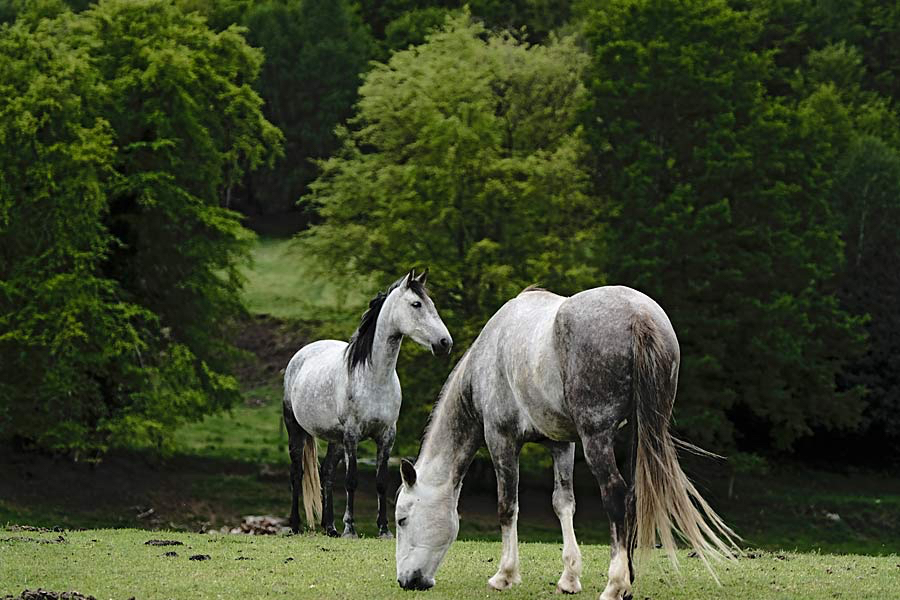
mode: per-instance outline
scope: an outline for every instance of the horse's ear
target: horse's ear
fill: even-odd
[[[408,489],[412,487],[416,484],[417,474],[414,465],[409,461],[405,459],[401,459],[401,479]]]
[[[427,266],[423,272],[419,274],[416,278],[417,281],[423,285],[425,285],[427,278],[428,270]]]
[[[416,278],[414,268],[409,271],[409,272],[406,277],[404,283],[407,288],[410,286],[412,280]]]

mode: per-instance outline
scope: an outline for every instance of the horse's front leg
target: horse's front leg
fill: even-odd
[[[517,529],[518,503],[519,453],[521,446],[517,441],[509,439],[499,432],[486,433],[486,439],[495,469],[498,488],[498,515],[501,527],[503,547],[502,554],[497,573],[488,580],[488,586],[496,590],[504,590],[521,582],[519,567]]]
[[[557,586],[557,592],[572,594],[580,592],[582,588],[580,581],[580,577],[582,570],[582,557],[576,538],[573,525],[573,518],[575,510],[575,501],[573,485],[575,443],[568,443],[549,442],[545,444],[550,451],[553,459],[554,475],[554,489],[552,499],[553,508],[560,522],[563,538],[562,560],[564,567],[563,572]]]
[[[354,497],[358,482],[357,475],[357,448],[359,440],[359,434],[348,430],[344,435],[344,444],[346,475],[345,481],[346,497],[346,507],[343,519],[345,527],[342,537],[349,538],[357,538],[358,535],[355,528],[354,513]]]
[[[388,525],[386,492],[389,473],[388,468],[389,457],[394,443],[396,432],[395,426],[391,426],[376,440],[377,448],[376,487],[378,498],[378,513],[377,522],[379,533],[379,537],[383,539],[391,539],[393,536]]]

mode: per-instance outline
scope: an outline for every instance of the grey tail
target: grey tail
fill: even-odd
[[[632,323],[634,401],[636,421],[636,457],[634,465],[635,507],[634,522],[630,528],[632,547],[636,547],[639,556],[654,547],[657,534],[672,563],[677,569],[676,536],[690,545],[718,583],[711,561],[734,560],[738,549],[734,539],[741,539],[724,522],[702,497],[680,467],[676,450],[676,444],[702,452],[699,448],[675,439],[668,430],[677,386],[677,357],[665,348],[663,339],[654,321],[646,314],[637,314]]]

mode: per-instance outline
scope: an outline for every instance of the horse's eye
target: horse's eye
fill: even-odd
[[[401,527],[405,526],[407,520],[405,517],[398,520],[397,523],[398,526]]]
[[[415,301],[410,305],[414,308],[417,308],[415,309],[421,308],[422,305],[420,301]]]

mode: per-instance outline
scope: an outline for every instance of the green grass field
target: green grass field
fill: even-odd
[[[402,591],[395,582],[394,543],[375,539],[345,540],[316,536],[258,536],[207,535],[133,530],[92,530],[60,533],[0,532],[0,593],[18,594],[25,589],[74,590],[104,599],[133,597],[143,600],[178,598],[412,598],[422,593]],[[755,552],[733,564],[718,567],[722,586],[718,588],[699,561],[680,552],[681,569],[676,573],[661,551],[655,551],[642,567],[633,597],[644,599],[704,599],[733,600],[855,598],[860,596],[876,600],[896,599],[900,584],[900,569],[897,556],[877,557]],[[427,593],[427,598],[498,598],[497,592],[487,590],[486,580],[495,572],[501,546],[488,542],[456,542],[438,575],[436,587]],[[523,584],[501,595],[505,598],[551,598],[561,569],[559,544],[524,544],[520,548]],[[596,597],[604,586],[609,547],[598,545],[582,546],[585,564],[583,597]],[[184,545],[160,547],[143,544],[150,539],[180,540]],[[40,543],[20,538],[55,540],[62,534],[64,543]],[[209,555],[208,561],[189,560],[192,555]]]
[[[324,314],[339,313],[347,303],[360,305],[367,299],[357,290],[343,290],[316,274],[313,259],[304,255],[290,238],[260,237],[252,253],[252,264],[242,272],[246,278],[244,300],[251,313],[269,315],[282,319],[316,322],[321,320]]]
[[[252,313],[276,316],[254,322],[258,363],[246,365],[245,404],[180,428],[174,435],[174,454],[160,455],[146,449],[109,453],[100,464],[76,464],[50,456],[21,453],[0,456],[0,527],[14,523],[71,529],[63,534],[0,530],[0,597],[39,587],[59,592],[73,590],[103,598],[358,598],[411,598],[394,583],[394,543],[376,540],[373,466],[363,461],[357,495],[357,523],[364,540],[336,540],[317,535],[253,536],[188,533],[237,525],[245,514],[286,516],[289,505],[288,460],[281,418],[279,370],[313,323],[345,301],[334,287],[318,280],[287,239],[262,238],[254,251],[255,265],[248,273],[246,299]],[[739,477],[733,499],[726,498],[727,476],[721,465],[703,461],[689,466],[703,493],[752,549],[739,563],[721,566],[722,588],[717,587],[698,561],[681,552],[682,569],[677,575],[659,552],[654,552],[639,578],[634,599],[741,599],[900,598],[900,479],[885,473],[859,471],[829,472],[796,465],[773,465],[770,474]],[[468,475],[460,503],[461,533],[428,598],[497,598],[485,585],[495,570],[501,552],[491,465],[476,463]],[[524,584],[502,596],[510,598],[551,597],[560,571],[560,532],[551,507],[552,473],[532,469],[522,473],[519,527]],[[582,462],[576,467],[576,530],[585,555],[584,597],[596,597],[604,585],[608,556],[606,519],[594,480]],[[143,545],[150,538],[178,539],[186,545],[169,548]],[[339,528],[344,496],[339,482],[335,495]],[[374,448],[367,443],[359,454],[370,458]],[[189,561],[193,554],[210,555],[207,561]],[[62,543],[40,543],[34,539],[54,540],[63,535]],[[390,491],[400,483],[394,468]]]

